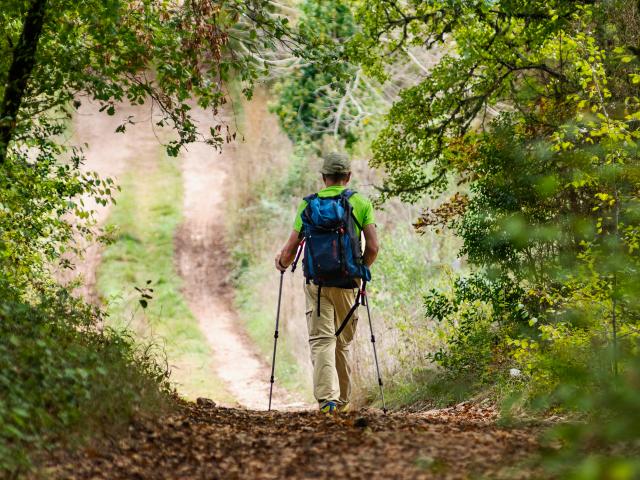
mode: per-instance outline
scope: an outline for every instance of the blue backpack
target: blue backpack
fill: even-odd
[[[320,286],[329,286],[345,288],[357,288],[356,279],[361,279],[366,282],[370,280],[370,273],[363,261],[360,236],[356,232],[356,225],[362,233],[362,227],[354,216],[353,208],[348,199],[357,192],[346,189],[337,196],[331,197],[320,197],[316,194],[305,197],[307,205],[301,216],[302,220],[302,228],[301,233],[305,240],[303,267],[305,278]]]

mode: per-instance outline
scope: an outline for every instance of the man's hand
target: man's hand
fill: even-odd
[[[293,230],[291,233],[289,238],[280,253],[276,256],[275,261],[275,265],[277,270],[283,273],[294,260],[297,250],[299,243],[300,243],[299,234],[297,231]]]
[[[275,263],[276,269],[280,271],[281,272],[285,272],[287,268],[286,266],[282,265],[281,260],[281,253],[279,253],[275,258]]]

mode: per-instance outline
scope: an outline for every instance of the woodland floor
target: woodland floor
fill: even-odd
[[[468,404],[422,413],[391,413],[386,415],[374,409],[333,416],[322,415],[314,411],[296,412],[263,412],[184,403],[177,413],[157,421],[140,422],[130,428],[129,435],[105,447],[85,449],[74,456],[60,459],[46,472],[47,478],[70,479],[196,479],[363,478],[424,479],[533,478],[535,473],[525,466],[527,457],[537,449],[536,432],[530,429],[509,429],[496,426],[494,410]]]

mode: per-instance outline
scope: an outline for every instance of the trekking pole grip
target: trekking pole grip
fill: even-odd
[[[296,255],[293,264],[292,262],[291,272],[294,273],[297,267],[297,265],[304,247],[305,242],[305,238],[299,243]]]

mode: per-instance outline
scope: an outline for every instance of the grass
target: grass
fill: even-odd
[[[252,102],[235,102],[234,107],[239,114],[236,118],[242,134],[247,140],[238,144],[229,181],[229,195],[226,211],[227,238],[233,255],[234,265],[235,304],[243,325],[265,360],[271,365],[278,287],[278,275],[272,265],[277,242],[283,241],[290,231],[292,212],[289,204],[281,200],[291,192],[283,191],[282,182],[297,185],[297,178],[290,165],[289,140],[283,135],[274,134],[270,129],[265,129],[263,122],[269,122],[266,105],[267,99],[265,92],[258,90]],[[290,306],[283,305],[276,369],[276,381],[292,392],[298,392],[311,401],[310,378],[299,358],[308,356],[297,342],[307,342],[299,338],[301,329],[307,332],[303,313],[299,316]],[[294,295],[285,286],[285,296]],[[295,295],[303,295],[298,286]]]
[[[386,394],[387,406],[392,409],[407,408],[415,408],[419,409],[430,408],[441,408],[453,405],[469,399],[478,391],[473,378],[465,378],[447,379],[440,373],[431,369],[425,369],[417,372],[410,381],[406,380],[397,380],[388,384]],[[371,395],[378,392],[371,391]]]
[[[113,208],[109,221],[110,228],[118,229],[115,240],[104,252],[97,282],[99,292],[107,300],[111,326],[118,328],[129,327],[141,338],[150,338],[161,343],[169,360],[173,381],[177,383],[179,392],[186,397],[192,399],[198,396],[205,396],[223,402],[234,401],[214,372],[210,348],[181,292],[182,283],[174,265],[174,234],[182,219],[182,178],[177,161],[159,152],[159,159],[150,166],[137,166],[125,177],[117,205]],[[146,308],[142,308],[140,301],[143,293],[152,296]]]
[[[320,179],[316,170],[313,147],[297,145],[292,153],[281,147],[289,141],[285,138],[278,141],[272,130],[257,128],[252,124],[256,118],[267,119],[261,112],[262,97],[256,97],[253,103],[245,102],[240,122],[248,134],[247,141],[234,163],[227,218],[228,236],[233,247],[235,270],[236,305],[251,337],[269,361],[272,351],[278,280],[272,265],[274,254],[290,233],[296,206],[302,197],[318,188]],[[409,206],[390,201],[384,208],[376,211],[382,248],[379,258],[373,268],[374,279],[369,288],[383,379],[398,383],[411,378],[410,372],[430,365],[424,353],[436,350],[442,341],[434,321],[424,318],[424,293],[447,282],[453,270],[461,268],[455,256],[459,246],[450,233],[439,235],[433,232],[417,235],[411,225],[423,205]],[[308,355],[301,346],[306,340],[305,309],[300,285],[292,292],[287,288],[284,296],[295,295],[301,298],[289,302],[281,318],[286,326],[280,338],[277,366],[281,382],[293,390],[308,389],[310,379],[304,363]],[[378,392],[371,373],[373,368],[367,322],[362,321],[354,348],[354,402],[360,398],[370,400]],[[354,187],[366,195],[373,193],[369,183],[376,183],[376,178],[369,168],[360,165],[356,171]],[[264,153],[263,145],[270,145],[269,154]],[[269,132],[270,139],[263,138],[263,130]],[[419,386],[406,385],[407,390],[415,389]]]

